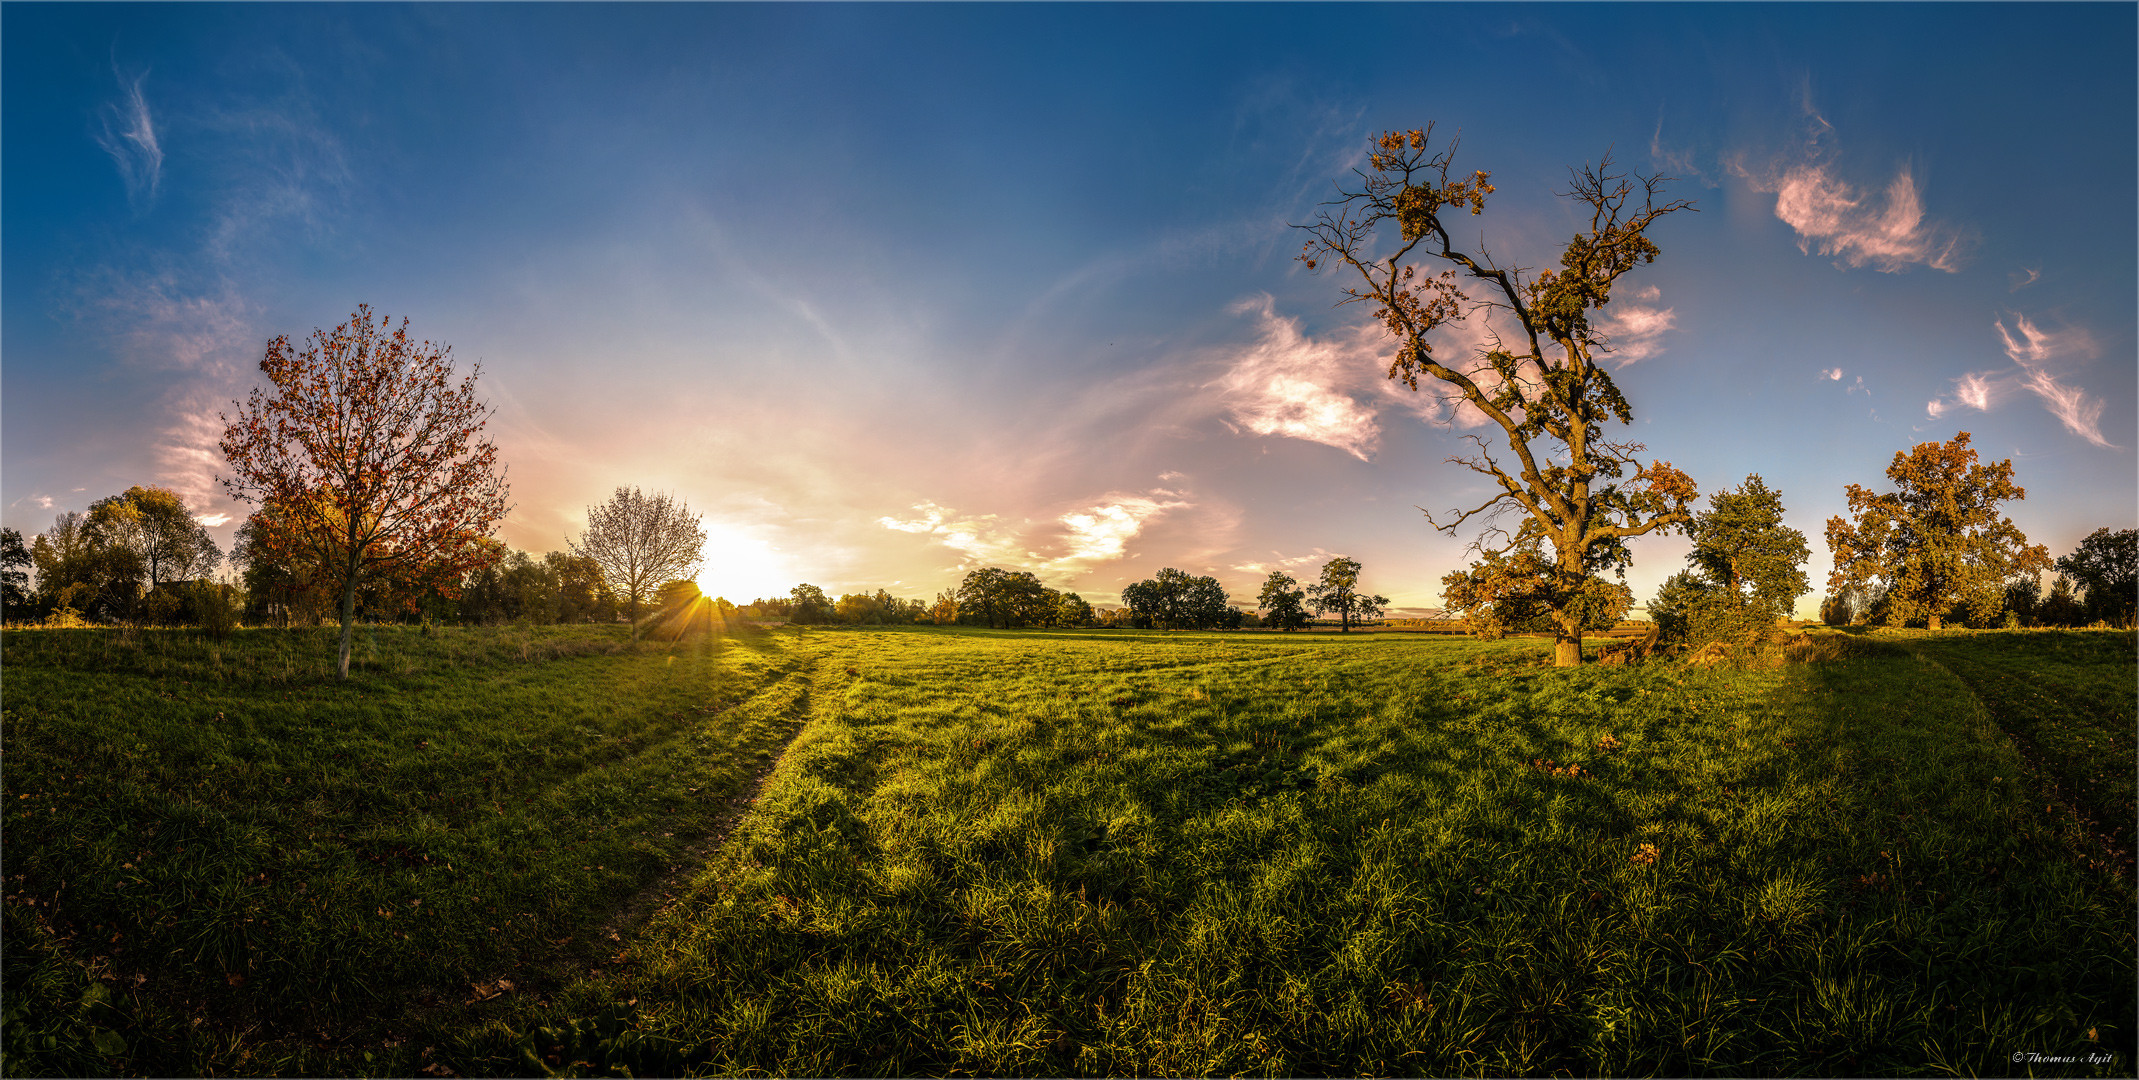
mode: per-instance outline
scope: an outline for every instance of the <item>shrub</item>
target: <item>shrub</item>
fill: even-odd
[[[189,600],[201,629],[212,639],[225,640],[236,627],[239,607],[231,586],[205,580],[191,583]]]

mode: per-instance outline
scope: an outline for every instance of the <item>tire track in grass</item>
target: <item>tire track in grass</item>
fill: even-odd
[[[2127,886],[2134,882],[2135,855],[2130,822],[2109,819],[2074,790],[2087,778],[2067,775],[2028,730],[2035,726],[2014,715],[2009,698],[1995,683],[2013,681],[2012,674],[1989,671],[1958,656],[1934,657],[1926,646],[1936,639],[1912,639],[1901,642],[1917,660],[1945,672],[1966,689],[1988,719],[2003,732],[2015,748],[2032,787],[2045,805],[2045,813],[2058,831],[2074,837],[2091,866],[2108,870]],[[2048,700],[2055,711],[2071,711],[2073,706],[2051,681],[2026,678],[2025,689]]]
[[[739,702],[706,715],[700,725],[766,723],[782,728],[773,744],[760,748],[763,759],[752,773],[724,797],[724,805],[697,837],[678,851],[666,869],[616,905],[608,917],[576,939],[568,939],[548,956],[524,958],[506,978],[487,981],[495,997],[512,990],[524,1001],[546,1012],[546,1002],[581,979],[606,978],[635,962],[630,943],[637,931],[671,901],[685,882],[715,858],[748,811],[811,716],[824,663],[824,655],[791,642],[793,660],[777,676]],[[457,1008],[450,1006],[426,1018],[413,1013],[403,1019],[437,1027],[436,1037],[447,1038],[446,1030],[456,1026],[455,1013],[470,1021],[469,1006],[479,1005],[485,984],[478,983],[478,999]],[[513,1024],[526,1019],[525,1006],[511,1009],[504,1018]]]

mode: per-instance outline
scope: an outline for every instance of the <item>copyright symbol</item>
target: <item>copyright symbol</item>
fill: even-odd
[[[2024,1056],[2023,1052],[2015,1052],[2012,1054],[2011,1061],[2018,1062],[2022,1060]]]

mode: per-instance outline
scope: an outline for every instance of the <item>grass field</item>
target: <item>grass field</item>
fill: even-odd
[[[326,635],[252,630],[221,646],[178,633],[9,632],[5,638],[6,1073],[723,1074],[2132,1074],[2135,986],[2130,837],[2135,647],[2131,633],[1964,634],[1837,639],[1833,660],[1754,671],[1543,666],[1544,645],[1425,637],[787,629],[632,651],[611,631],[377,632],[351,686],[325,679]],[[779,754],[761,792],[727,836],[724,818]]]

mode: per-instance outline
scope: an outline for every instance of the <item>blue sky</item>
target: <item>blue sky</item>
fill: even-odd
[[[799,583],[930,596],[978,564],[1019,567],[1101,603],[1165,565],[1215,575],[1245,601],[1272,566],[1308,576],[1334,552],[1362,560],[1365,583],[1405,608],[1429,608],[1472,537],[1435,534],[1418,511],[1478,502],[1471,475],[1443,462],[1473,428],[1381,378],[1388,348],[1337,295],[1340,280],[1299,266],[1296,230],[1379,130],[1432,124],[1499,188],[1479,225],[1497,255],[1547,265],[1578,224],[1563,199],[1566,169],[1610,153],[1698,204],[1651,230],[1663,253],[1616,316],[1617,377],[1636,409],[1636,437],[1712,491],[1760,472],[1812,542],[1815,584],[1830,567],[1821,532],[1850,482],[1878,486],[1894,452],[1968,429],[1986,458],[2011,458],[2029,497],[2010,511],[2031,538],[2062,554],[2092,529],[2139,519],[2134,296],[2139,117],[2133,5],[1088,6],[1084,5],[5,5],[0,12],[0,520],[27,533],[137,482],[178,489],[225,542],[244,510],[217,490],[216,414],[252,386],[266,340],[333,326],[363,301],[476,364],[516,503],[500,536],[535,553],[560,548],[616,485],[672,489],[708,520],[707,590],[746,600]],[[1629,580],[1643,599],[1683,563],[1682,538],[1643,539]]]

